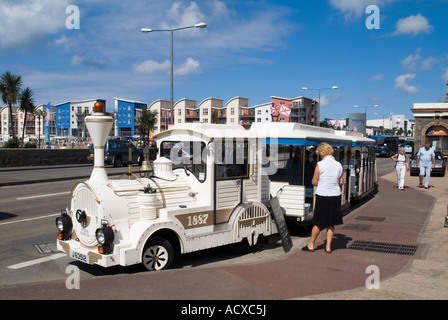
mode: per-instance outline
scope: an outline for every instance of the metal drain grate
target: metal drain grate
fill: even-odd
[[[407,255],[414,256],[419,246],[411,245],[399,244],[385,243],[368,241],[364,241],[356,240],[347,249],[375,252],[395,254],[402,255]]]
[[[41,244],[34,244],[34,246],[39,253],[42,254],[53,253],[58,252],[57,249],[56,243],[43,243]]]
[[[364,216],[359,216],[354,219],[354,220],[371,221],[382,222],[386,220],[386,218],[384,217],[380,217]]]
[[[363,224],[355,224],[349,223],[342,228],[345,229],[351,230],[364,231],[369,231],[372,226],[373,225]]]

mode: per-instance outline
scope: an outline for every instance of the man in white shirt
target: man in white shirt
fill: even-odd
[[[435,154],[432,148],[430,148],[430,143],[426,142],[424,147],[420,148],[417,154],[417,159],[416,163],[417,167],[420,167],[419,182],[419,187],[422,188],[423,178],[426,174],[425,185],[425,189],[429,189],[430,176],[432,168],[435,168]]]

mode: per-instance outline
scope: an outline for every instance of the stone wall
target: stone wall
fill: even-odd
[[[12,149],[0,148],[0,167],[11,167],[34,166],[59,165],[81,164],[88,163],[88,158],[90,154],[89,149]]]

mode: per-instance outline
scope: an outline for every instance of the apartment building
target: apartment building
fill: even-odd
[[[124,99],[114,98],[115,102],[114,112],[115,126],[115,136],[133,136],[136,134],[137,120],[139,115],[139,111],[144,107],[147,107],[147,104],[142,102]]]
[[[43,112],[46,111],[46,105],[40,105],[35,108],[35,114],[31,113],[27,113],[25,120],[25,113],[16,106],[12,107],[12,116],[14,120],[13,128],[14,134],[20,138],[22,138],[23,128],[26,123],[24,138],[36,138],[45,134],[45,127],[46,121],[49,121],[50,133],[51,135],[55,135],[54,107],[52,105],[49,113],[44,117],[40,115],[37,115],[37,111]],[[6,106],[0,109],[0,136],[4,142],[10,138],[9,129],[9,121],[10,117],[9,112],[9,108]]]
[[[168,129],[170,121],[171,113],[171,102],[167,100],[164,100],[160,99],[155,101],[150,105],[149,109],[152,111],[156,111],[157,113],[157,122],[154,128],[154,134],[155,134],[159,133]]]
[[[55,105],[55,128],[57,136],[71,137],[80,137],[84,138],[87,136],[87,132],[84,119],[87,116],[93,112],[93,109],[96,102],[102,102],[106,107],[106,100],[102,99],[89,99],[91,100],[69,101]]]
[[[200,117],[199,114],[199,110],[196,106],[197,102],[194,100],[184,98],[175,103],[174,108],[174,122],[175,124],[182,123],[188,123],[199,122]]]

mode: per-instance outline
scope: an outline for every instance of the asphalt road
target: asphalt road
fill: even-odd
[[[0,288],[57,280],[64,281],[67,277],[67,266],[76,265],[81,271],[81,280],[105,275],[126,274],[137,274],[144,271],[140,266],[124,267],[117,267],[106,269],[96,266],[90,266],[74,261],[63,254],[55,251],[55,243],[56,231],[54,220],[60,214],[60,210],[69,206],[71,188],[77,183],[85,180],[84,176],[89,176],[92,167],[78,167],[64,170],[74,170],[79,179],[6,186],[0,187]],[[204,266],[231,266],[244,263],[261,262],[279,258],[284,254],[281,245],[277,243],[272,245],[260,245],[254,254],[244,254],[236,253],[228,247],[213,249],[194,253],[182,256],[175,264],[173,268],[200,268]],[[39,170],[10,171],[8,174],[17,176],[26,174],[40,177],[44,180],[51,174],[55,175],[56,169],[43,169]],[[378,175],[387,174],[393,170],[393,166],[388,158],[379,158],[378,163]],[[294,233],[292,239],[295,247],[300,247],[307,243],[308,238]],[[112,169],[125,173],[127,168]],[[3,171],[0,176],[5,178],[9,175]]]

